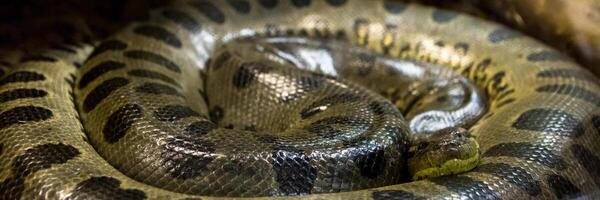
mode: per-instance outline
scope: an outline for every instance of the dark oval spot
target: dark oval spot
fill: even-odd
[[[155,111],[154,114],[155,118],[160,121],[166,121],[171,122],[179,120],[185,118],[195,116],[200,116],[199,114],[190,108],[186,106],[176,105],[169,105],[162,107]]]
[[[74,54],[78,52],[74,49],[73,49],[67,45],[63,44],[58,44],[60,45],[54,45],[50,47],[52,49],[62,51],[68,53]]]
[[[15,124],[21,124],[29,122],[34,122],[47,120],[53,116],[53,114],[51,110],[42,107],[32,106],[21,106],[19,107],[15,107],[4,112],[0,113],[0,129],[8,127]]]
[[[278,0],[259,0],[260,5],[264,7],[264,8],[271,9],[277,6],[278,2]]]
[[[389,102],[379,102],[373,101],[375,102],[371,102],[368,106],[372,112],[376,114],[377,115],[389,115],[397,117],[402,117],[402,114],[398,111],[396,107]]]
[[[18,71],[16,72],[10,73],[10,74],[6,76],[1,80],[0,81],[0,86],[10,83],[26,82],[39,81],[46,80],[46,78],[44,75],[34,72],[22,71]]]
[[[22,58],[21,58],[20,62],[24,63],[27,62],[55,62],[58,60],[55,58],[51,57],[47,55],[28,55]]]
[[[486,164],[480,165],[472,171],[484,173],[497,177],[518,187],[532,196],[538,196],[541,192],[541,187],[539,182],[528,172],[522,168],[502,163],[490,163]]]
[[[511,30],[507,28],[500,28],[491,32],[488,36],[488,40],[493,43],[498,43],[507,40],[519,37],[521,34],[515,31]]]
[[[9,101],[26,98],[32,98],[43,97],[47,96],[48,93],[46,91],[37,89],[15,89],[13,90],[7,91],[0,93],[0,103],[3,103]]]
[[[112,61],[108,60],[110,61],[105,61],[92,67],[90,70],[83,74],[79,82],[78,88],[81,89],[85,87],[90,83],[102,75],[115,70],[121,69],[125,67],[125,64],[120,62]]]
[[[371,197],[375,200],[424,200],[427,198],[416,196],[415,194],[402,190],[384,190],[380,191],[374,191]]]
[[[557,199],[572,199],[581,195],[580,189],[575,186],[572,182],[565,178],[559,175],[549,175],[546,179],[547,184],[549,185]]]
[[[462,54],[466,54],[468,51],[470,47],[471,46],[467,43],[461,42],[454,44],[454,48],[457,50],[461,50],[465,53]]]
[[[149,94],[162,95],[183,96],[178,90],[170,86],[158,83],[145,83],[135,88],[136,92]]]
[[[192,135],[195,136],[195,137],[204,135],[208,133],[212,130],[217,128],[217,126],[213,123],[209,121],[197,121],[199,122],[195,122],[189,125],[185,130],[188,135]]]
[[[555,153],[546,146],[524,142],[520,143],[512,142],[514,143],[504,143],[498,144],[489,148],[485,153],[483,153],[482,157],[493,157],[502,156],[513,157],[535,162],[535,163],[556,169],[563,169],[567,166],[563,158]]]
[[[565,95],[578,99],[582,100],[600,107],[600,97],[592,92],[582,87],[566,84],[554,84],[552,85],[546,85],[538,87],[536,90],[538,92],[552,93],[556,94]]]
[[[435,10],[434,11],[432,17],[435,22],[440,23],[446,23],[452,20],[458,16],[458,13],[451,11],[437,9]]]
[[[464,176],[447,176],[445,177],[437,178],[430,180],[436,184],[446,187],[449,190],[457,194],[458,196],[467,198],[468,199],[478,199],[499,200],[501,199],[499,194],[492,190],[490,186],[485,182],[477,180]]]
[[[299,76],[295,78],[295,84],[304,91],[312,91],[320,87],[323,83],[323,78],[319,76],[311,75],[307,76]]]
[[[347,1],[348,0],[328,0],[326,1],[329,5],[334,6],[335,6],[335,7],[344,5]]]
[[[16,176],[24,178],[26,176],[36,172],[40,170],[49,168],[53,165],[58,164],[63,164],[79,155],[80,153],[75,147],[61,143],[55,144],[50,143],[38,145],[26,150],[22,155],[17,156],[12,164],[13,172]]]
[[[143,116],[143,110],[141,106],[134,104],[127,104],[122,106],[117,110],[110,115],[107,121],[104,126],[103,130],[103,134],[105,141],[112,144],[117,142],[123,137],[124,137],[133,124]]]
[[[187,30],[193,33],[199,32],[201,28],[199,24],[195,21],[193,17],[192,17],[186,13],[178,10],[164,10],[163,12],[162,10],[162,15],[166,18],[171,20],[178,24]]]
[[[273,170],[275,171],[276,175],[275,179],[279,185],[279,189],[283,195],[299,195],[310,194],[317,176],[317,169],[312,166],[310,161],[310,157],[300,150],[284,149],[277,149],[272,152],[272,160]]]
[[[85,112],[88,112],[94,109],[101,101],[107,97],[114,91],[128,84],[129,80],[120,77],[116,77],[105,81],[103,82],[95,88],[86,96],[84,101],[83,108]]]
[[[123,50],[127,48],[127,44],[121,41],[113,39],[102,42],[98,47],[96,47],[92,53],[88,58],[88,60],[90,60],[98,55],[99,55],[107,51],[112,51]]]
[[[237,12],[241,13],[246,14],[250,12],[250,4],[248,1],[244,0],[227,0],[227,1]]]
[[[593,180],[596,185],[600,185],[600,168],[597,166],[600,166],[600,158],[599,158],[591,151],[585,147],[581,145],[577,144],[573,144],[570,148],[570,150],[573,155],[576,159],[585,169],[588,173],[590,178]]]
[[[140,26],[139,26],[134,29],[134,33],[135,33],[148,37],[156,39],[176,48],[181,48],[182,44],[178,37],[174,34],[168,31],[162,27],[153,25],[142,25]]]
[[[542,71],[537,74],[538,77],[545,78],[563,78],[567,79],[570,78],[587,81],[594,82],[594,83],[598,82],[598,79],[588,71],[586,71],[579,69],[552,69],[548,70]]]
[[[170,176],[180,179],[187,179],[199,176],[206,167],[214,158],[211,154],[215,149],[215,144],[209,141],[197,138],[188,138],[174,137],[176,138],[169,139],[164,146],[165,151],[160,155],[163,159],[163,164]]]
[[[558,110],[546,109],[531,109],[521,114],[518,118],[511,126],[517,129],[545,132],[549,134],[571,137],[577,137],[582,135],[585,131],[581,122],[572,115],[566,112]]]
[[[129,58],[142,60],[157,64],[158,65],[162,66],[171,71],[178,73],[182,72],[181,71],[178,65],[177,65],[172,61],[165,57],[161,55],[147,51],[138,50],[134,50],[132,51],[126,51],[124,55]]]
[[[366,151],[362,152],[353,159],[359,169],[361,174],[361,176],[373,179],[381,175],[385,171],[386,163],[386,159],[384,154],[384,150],[379,149],[372,151]]]
[[[67,200],[88,199],[122,199],[139,200],[143,200],[147,198],[146,194],[142,191],[137,189],[124,189],[120,187],[121,182],[117,179],[111,177],[103,176],[98,177],[92,177],[80,183],[78,183],[72,193],[67,198]]]
[[[534,62],[547,61],[558,61],[567,59],[565,57],[565,56],[558,52],[554,51],[540,51],[542,52],[538,52],[532,53],[527,56],[527,60]]]
[[[160,80],[178,87],[182,87],[173,79],[172,79],[166,75],[153,71],[141,69],[135,69],[128,72],[129,75],[142,78],[146,78]]]
[[[292,3],[295,7],[300,8],[308,6],[311,4],[311,0],[291,0]]]
[[[386,11],[392,14],[399,14],[403,12],[406,9],[407,5],[403,3],[391,1],[390,0],[386,0],[385,2],[384,0],[384,7]]]
[[[212,21],[219,24],[223,24],[225,21],[225,16],[223,12],[218,8],[211,3],[206,1],[195,1],[190,3],[191,6],[195,8],[206,17]]]
[[[21,177],[16,177],[10,176],[6,178],[1,182],[0,183],[0,199],[21,199],[22,194],[25,188],[24,181],[25,179]]]

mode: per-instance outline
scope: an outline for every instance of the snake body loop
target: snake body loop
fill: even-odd
[[[87,44],[68,46],[72,51],[55,49],[26,58],[0,79],[0,199],[208,199],[232,196],[308,195],[281,198],[337,199],[522,199],[598,198],[600,184],[600,140],[597,129],[600,95],[597,79],[562,54],[530,38],[502,26],[462,14],[410,4],[401,4],[383,1],[333,0],[230,0],[226,1],[182,1],[153,12],[147,20],[136,22],[94,47]],[[478,166],[470,172],[438,178],[401,183],[407,151],[409,126],[384,98],[351,82],[304,71],[270,67],[278,63],[250,62],[233,69],[229,64],[236,55],[214,54],[230,42],[248,36],[294,36],[341,40],[393,58],[419,61],[446,67],[468,78],[487,96],[488,112],[469,129],[480,145],[482,158]],[[291,92],[277,98],[268,95],[284,86]],[[297,135],[306,135],[315,142],[299,142]],[[322,111],[313,108],[326,104],[332,109]],[[238,123],[240,117],[247,119],[246,123]],[[264,115],[267,110],[277,114]]]

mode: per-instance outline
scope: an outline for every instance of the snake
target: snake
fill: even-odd
[[[549,1],[535,1],[521,2],[515,1],[479,2],[481,8],[497,17],[504,22],[533,35],[552,45],[569,53],[584,66],[590,66],[589,69],[595,74],[598,67],[595,67],[599,61],[598,54],[599,45],[598,41],[600,29],[597,25],[600,20],[600,2],[595,0],[574,2],[570,1],[551,0]],[[548,12],[552,8],[561,8],[556,12]]]
[[[387,1],[327,0],[239,0],[211,1],[179,1],[154,11],[98,44],[81,43],[65,45],[23,57],[14,67],[1,66],[5,72],[0,81],[0,199],[219,199],[235,197],[301,199],[593,199],[600,195],[599,116],[600,89],[596,78],[568,57],[545,44],[504,26],[464,14],[425,6]],[[402,180],[408,155],[420,152],[409,147],[411,128],[397,108],[383,96],[347,80],[313,70],[290,69],[285,63],[294,59],[270,59],[254,54],[269,45],[227,45],[251,36],[302,37],[341,41],[376,53],[380,57],[420,62],[442,67],[465,77],[486,95],[487,112],[465,130],[450,131],[452,138],[461,138],[465,131],[474,137],[479,147],[480,159],[474,168],[461,173],[410,181]],[[239,118],[245,119],[255,126],[240,126]],[[363,73],[392,73],[373,68]],[[311,47],[291,45],[292,51]],[[299,140],[300,135],[312,141]]]

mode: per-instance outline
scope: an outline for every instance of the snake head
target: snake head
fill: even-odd
[[[472,137],[469,131],[463,128],[453,128],[444,129],[426,136],[418,137],[414,143],[409,149],[409,155],[408,164],[409,172],[413,180],[418,180],[428,178],[460,173],[470,170],[476,166],[479,160],[479,146],[474,137]]]

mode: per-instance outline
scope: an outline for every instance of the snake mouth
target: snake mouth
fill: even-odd
[[[418,180],[461,173],[472,169],[478,165],[480,155],[478,142],[466,131],[459,128],[458,131],[450,131],[438,133],[435,137],[426,138],[412,146],[409,151],[410,156],[408,160],[408,165],[410,176],[413,180]]]
[[[479,163],[480,153],[476,150],[470,157],[464,158],[459,158],[449,159],[444,162],[440,165],[419,170],[413,173],[411,173],[411,177],[413,181],[420,180],[428,178],[443,176],[457,174],[468,171],[476,167]]]

